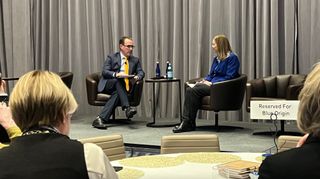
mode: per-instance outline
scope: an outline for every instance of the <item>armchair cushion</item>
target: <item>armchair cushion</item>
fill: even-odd
[[[254,96],[259,96],[261,97],[265,95],[266,93],[266,89],[265,84],[263,80],[264,79],[259,79],[255,80],[250,83],[249,82],[250,87],[250,91],[252,92]]]

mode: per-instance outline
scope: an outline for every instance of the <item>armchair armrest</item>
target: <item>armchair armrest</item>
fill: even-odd
[[[263,79],[256,79],[248,81],[247,85],[247,87],[249,83],[251,85],[249,85],[251,89],[250,94],[253,97],[265,96],[266,94],[266,87],[265,83]]]
[[[247,112],[250,112],[250,103],[252,95],[252,87],[251,83],[246,83],[246,108]]]
[[[250,112],[250,102],[252,97],[262,97],[266,95],[266,88],[265,83],[263,79],[253,79],[255,80],[250,80],[246,85],[246,108],[247,112]]]
[[[225,110],[225,109],[230,110],[237,110],[241,108],[245,91],[245,85],[247,81],[247,76],[245,75],[241,75],[240,77],[233,79],[215,83],[211,85],[210,92],[210,104],[214,109]]]
[[[97,89],[98,81],[96,81],[95,76],[96,75],[98,74],[91,74],[86,77],[86,81],[87,97],[88,103],[91,105],[95,105],[95,101],[98,93]]]
[[[303,87],[304,84],[302,83],[299,84],[291,85],[288,86],[287,91],[286,99],[289,100],[297,100],[300,92]]]

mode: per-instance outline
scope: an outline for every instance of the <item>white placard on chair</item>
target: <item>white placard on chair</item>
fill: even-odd
[[[271,120],[269,119],[276,120],[274,119],[281,120],[296,120],[297,118],[297,114],[298,110],[299,102],[298,100],[277,100],[271,101],[250,101],[250,118],[253,119],[264,119]]]

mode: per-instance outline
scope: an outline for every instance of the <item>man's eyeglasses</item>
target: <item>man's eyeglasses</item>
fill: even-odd
[[[133,45],[122,45],[128,48],[132,48],[132,49],[136,47]]]

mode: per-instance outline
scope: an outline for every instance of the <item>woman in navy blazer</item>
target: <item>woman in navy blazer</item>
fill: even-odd
[[[311,179],[320,178],[320,106],[320,65],[316,65],[312,71],[307,77],[303,88],[300,93],[299,98],[300,101],[298,111],[297,124],[299,129],[303,132],[309,134],[306,140],[302,146],[282,152],[276,154],[272,156],[266,158],[261,165],[259,171],[259,179],[286,179],[284,178],[293,179]]]
[[[210,95],[210,86],[214,83],[231,79],[238,77],[239,75],[238,70],[239,72],[240,63],[236,54],[232,52],[230,44],[227,38],[223,35],[218,35],[213,38],[212,43],[212,49],[216,52],[217,56],[213,57],[213,62],[211,66],[209,74],[202,80],[196,83],[195,87],[188,87],[186,90],[183,113],[182,116],[182,122],[180,125],[173,127],[173,132],[176,133],[191,131],[195,130],[196,124],[195,126],[195,121],[198,109],[200,108],[201,104],[202,97]]]

